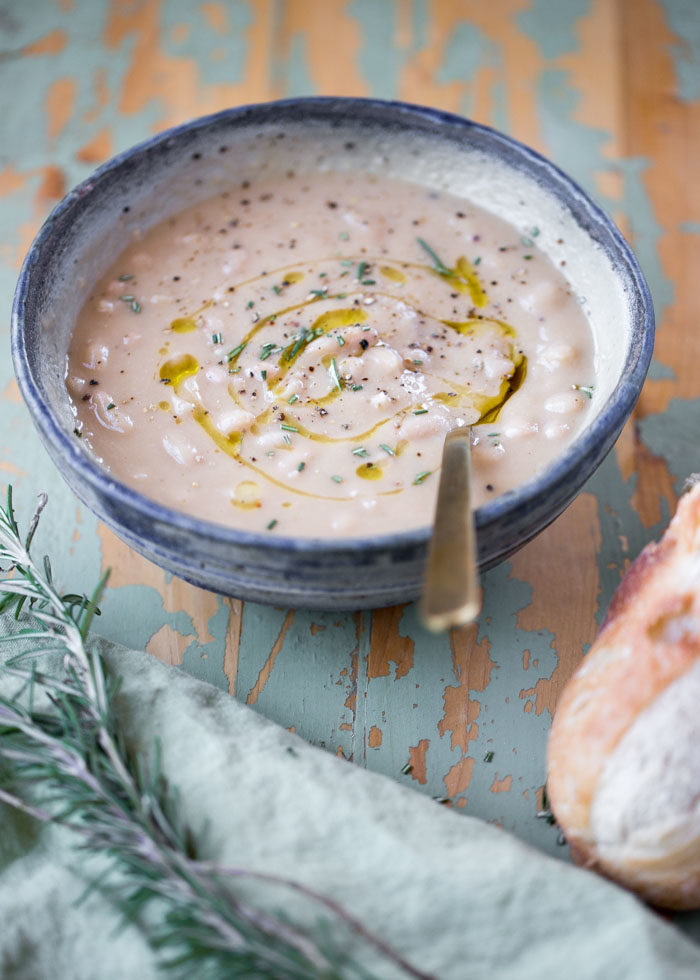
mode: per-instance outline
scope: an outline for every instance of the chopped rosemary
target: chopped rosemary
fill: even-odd
[[[227,361],[229,362],[237,358],[247,346],[247,342],[243,342],[228,352]]]
[[[521,244],[525,246],[526,247],[531,247],[535,244],[531,238],[524,236],[526,237],[521,237]]]
[[[218,344],[222,344],[223,341],[221,333],[216,333],[212,334],[212,343],[216,345]]]
[[[477,266],[479,265],[481,261],[481,257],[477,255],[472,262],[472,265],[476,267]]]
[[[431,475],[432,471],[423,471],[416,476],[413,482],[415,486],[421,484]]]
[[[310,295],[314,296],[317,298],[325,298],[327,293],[328,288],[329,287],[325,286],[321,289],[314,289],[310,290]]]
[[[268,342],[262,346],[261,351],[259,355],[259,360],[265,360],[272,354],[275,349],[277,345],[274,343],[270,343]]]
[[[332,475],[331,478],[334,482],[339,483],[339,484],[343,482],[343,477],[338,475]]]
[[[361,285],[367,286],[376,284],[376,280],[370,279],[364,279],[362,280],[361,281]]]
[[[282,422],[280,426],[281,430],[285,432],[291,432],[298,433],[298,428],[294,425]]]
[[[115,403],[111,402],[106,406],[106,410],[112,410],[116,407]]]
[[[358,266],[357,275],[357,280],[361,282],[369,265],[366,261],[361,261]]]
[[[411,763],[406,763],[401,769],[401,774],[405,775],[409,775],[413,770],[413,767]]]
[[[254,305],[254,301],[250,300],[246,305],[246,309],[252,309]]]
[[[304,326],[295,340],[284,352],[283,359],[287,361],[293,361],[306,342],[310,331]]]
[[[531,254],[525,254],[523,257],[524,260],[531,260],[535,257]]]
[[[299,335],[293,338],[293,342],[286,347],[283,351],[281,361],[285,363],[292,363],[302,349],[324,333],[322,327],[317,327],[310,329],[306,327],[302,327]]]
[[[278,524],[278,520],[277,519],[273,519],[269,521],[269,522],[266,526],[267,531],[268,530],[272,530]]]
[[[344,241],[347,241],[349,238],[349,233],[346,231],[341,231],[339,234],[339,238]]]
[[[359,384],[357,384],[352,386],[352,391],[358,391],[363,389],[363,385]]]
[[[487,751],[484,757],[483,761],[486,763],[491,763],[493,760],[494,756],[494,752],[492,751]]]
[[[420,408],[413,411],[414,416],[415,415],[420,415],[428,413],[428,409],[424,408]]]
[[[379,447],[391,456],[396,456],[396,451],[386,444],[381,443]]]
[[[287,446],[291,446],[291,440],[289,434],[285,432],[283,434],[283,439],[285,443]]]
[[[352,454],[357,456],[364,457],[370,456],[368,452],[364,447],[358,447],[352,450]]]
[[[352,260],[346,259],[342,260],[341,260],[340,264],[345,267],[350,267],[354,264]]]
[[[421,238],[417,238],[416,241],[430,257],[434,265],[436,271],[441,275],[448,276],[452,274],[449,268],[447,268],[430,245]]]
[[[126,303],[130,306],[131,310],[135,313],[140,313],[142,308],[141,306],[133,295],[123,295],[118,298],[122,301]]]
[[[272,286],[273,293],[274,292],[277,296],[278,294],[279,296],[282,291],[282,287],[276,284]]]
[[[331,381],[334,387],[341,391],[342,391],[342,384],[339,376],[336,362],[335,358],[331,358],[329,369],[328,369]]]
[[[305,468],[306,464],[303,460],[298,464],[297,468],[298,472],[302,472]]]
[[[128,273],[124,273],[118,277],[119,281],[125,282],[130,280],[133,278],[133,274]]]
[[[261,377],[264,382],[267,378],[267,371],[266,369],[262,369],[261,372]]]
[[[292,405],[293,404],[297,401],[298,401],[298,395],[294,392],[287,400],[288,404]]]
[[[344,337],[341,336],[343,335],[337,335],[336,339],[339,346],[343,346],[345,345],[345,341]]]
[[[595,386],[593,385],[583,385],[573,384],[573,389],[581,392],[586,395],[590,399],[592,399]]]

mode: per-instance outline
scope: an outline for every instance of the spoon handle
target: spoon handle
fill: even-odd
[[[419,610],[422,621],[429,630],[438,631],[465,625],[473,621],[480,611],[481,599],[476,558],[475,535],[471,497],[470,427],[459,427],[450,431],[445,439],[432,538],[430,543],[423,592]]]

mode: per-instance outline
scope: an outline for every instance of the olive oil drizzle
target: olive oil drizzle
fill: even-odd
[[[167,385],[172,385],[175,389],[187,378],[196,374],[199,368],[199,363],[191,354],[182,354],[163,362],[159,370],[159,377],[161,382]]]
[[[330,500],[351,500],[349,496],[334,496],[308,492],[292,486],[272,476],[266,471],[249,460],[241,457],[240,452],[243,436],[242,432],[233,432],[228,435],[223,435],[212,422],[207,411],[200,404],[193,407],[193,418],[204,430],[220,450],[269,482],[289,492],[306,497]]]
[[[445,274],[439,273],[433,266],[410,260],[387,260],[386,256],[344,254],[324,257],[309,262],[297,263],[290,263],[264,275],[257,275],[236,284],[235,288],[237,292],[245,287],[268,281],[280,282],[283,286],[296,284],[313,273],[314,269],[322,266],[343,263],[354,265],[364,263],[368,266],[376,266],[383,277],[403,285],[407,280],[406,274],[400,270],[411,269],[426,271],[432,275],[436,274],[451,286],[453,278],[461,284],[459,291],[463,293],[470,292],[467,281],[475,281],[484,297],[483,303],[475,304],[480,306],[487,305],[488,298],[478,278],[475,267],[464,257],[459,258],[454,268],[446,269]],[[210,299],[191,316],[197,316],[214,304]],[[314,295],[310,301],[320,298]]]
[[[468,292],[471,296],[473,303],[477,308],[481,308],[485,306],[487,302],[487,297],[485,292],[476,273],[474,266],[464,257],[460,257],[457,261],[453,276],[448,277],[448,281],[456,287],[461,292]]]
[[[183,317],[178,317],[171,321],[170,326],[171,331],[178,334],[183,334],[192,332],[196,330],[198,326],[197,318],[206,310],[213,305],[213,301],[209,300],[203,304],[200,308],[190,315]]]
[[[506,321],[477,315],[465,321],[433,318],[457,334],[470,335],[496,328],[511,341],[510,355],[515,369],[504,378],[496,395],[484,395],[471,391],[470,387],[443,378],[432,372],[424,372],[444,384],[448,390],[430,395],[426,398],[456,406],[465,401],[480,414],[477,424],[495,421],[505,403],[523,383],[527,368],[526,356],[515,348],[516,332]],[[270,392],[279,397],[285,376],[298,359],[316,340],[342,328],[366,323],[369,317],[366,309],[354,305],[323,311],[309,327],[302,327],[289,343],[263,345],[261,357],[277,356],[274,385],[269,384]],[[360,265],[376,265],[383,278],[402,286],[408,280],[402,269],[418,269],[439,277],[450,289],[469,295],[474,307],[481,308],[488,302],[473,265],[463,256],[458,259],[454,268],[440,270],[424,264],[406,261],[389,264],[386,259],[363,256],[357,260]],[[318,499],[350,501],[354,496],[311,493],[275,477],[243,455],[244,430],[223,434],[216,428],[203,405],[194,403],[192,410],[193,419],[221,451],[264,479],[290,493]],[[299,312],[321,301],[339,301],[365,295],[367,290],[348,287],[345,291],[315,290],[305,299],[290,304],[260,318],[244,336],[228,360],[229,370],[234,373],[244,352],[251,352],[251,342],[284,315]],[[337,443],[367,441],[390,423],[397,424],[416,408],[412,402],[380,420],[364,432],[341,436],[332,436],[312,431],[294,416],[292,430],[295,436],[318,443]],[[160,380],[176,389],[199,369],[196,359],[187,353],[164,361],[159,370]],[[307,275],[296,265],[289,265],[264,276],[256,276],[237,285],[236,289],[263,281],[281,283],[273,289],[278,296],[285,287],[299,282]],[[197,328],[196,317],[214,302],[209,301],[193,314],[173,320],[169,327],[176,333],[187,333]],[[385,467],[367,460],[354,471],[359,478],[375,481],[384,477]],[[315,399],[305,399],[304,404],[321,407],[343,396],[348,389],[339,381],[327,394]],[[272,423],[277,407],[269,406],[250,424],[249,431],[255,435]],[[423,316],[431,316],[402,292],[400,302]],[[346,266],[353,256],[302,264],[308,270],[327,262],[342,261]],[[374,288],[370,294],[396,300],[395,294]],[[242,403],[233,385],[228,385],[229,395],[240,408]],[[334,355],[325,353],[320,361],[328,371]],[[402,492],[400,488],[379,492],[382,496]],[[361,286],[371,281],[362,279]]]
[[[343,308],[327,311],[319,316],[309,329],[302,328],[300,336],[284,349],[280,357],[279,366],[282,371],[280,379],[284,377],[296,360],[313,341],[319,337],[324,336],[336,329],[366,322],[368,318],[366,310],[359,308]],[[330,357],[324,359],[324,366],[328,367],[326,360],[330,361]]]
[[[507,380],[507,386],[500,399],[490,410],[483,414],[479,420],[479,424],[484,423],[491,423],[497,420],[503,407],[510,398],[523,384],[527,373],[527,358],[522,354],[520,360],[516,363],[516,367],[512,375]]]

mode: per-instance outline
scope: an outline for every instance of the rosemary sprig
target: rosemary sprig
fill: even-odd
[[[246,977],[330,980],[369,976],[320,928],[315,936],[283,917],[263,910],[236,894],[230,883],[243,877],[269,882],[305,897],[409,976],[426,978],[334,901],[297,882],[240,868],[228,868],[198,860],[196,842],[177,818],[171,794],[160,769],[157,747],[148,765],[130,754],[121,731],[115,700],[120,680],[110,675],[96,645],[86,640],[108,577],[104,576],[90,597],[58,591],[47,558],[39,568],[29,551],[47,496],[42,495],[26,536],[22,538],[14,515],[11,486],[4,510],[0,505],[0,564],[0,575],[0,612],[14,608],[17,618],[26,603],[34,625],[1,639],[17,642],[24,648],[5,662],[0,672],[19,681],[19,688],[11,698],[0,692],[0,800],[41,821],[59,823],[78,834],[81,850],[104,855],[120,873],[115,891],[125,913],[142,924],[163,965],[184,974],[211,977]],[[39,657],[60,653],[61,669],[39,668]],[[156,902],[163,915],[139,919],[144,907]],[[43,692],[42,707],[35,706]]]

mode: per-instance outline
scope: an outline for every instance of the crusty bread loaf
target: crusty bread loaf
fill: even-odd
[[[659,543],[648,545],[632,565],[617,590],[598,637],[564,691],[557,709],[548,746],[548,793],[555,816],[571,846],[574,858],[631,888],[653,904],[679,909],[700,907],[700,487],[699,483],[681,499],[674,519]]]

